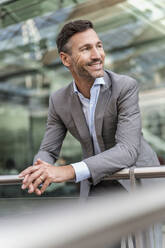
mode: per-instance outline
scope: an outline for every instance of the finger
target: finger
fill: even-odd
[[[29,187],[28,193],[33,193],[34,191],[37,195],[41,195],[41,191],[37,188],[34,190],[33,184],[30,184]]]
[[[36,190],[38,187],[43,181],[40,177],[40,175],[33,183],[34,190]]]
[[[43,166],[44,165],[50,165],[50,164],[40,159],[37,159],[37,163]]]
[[[43,162],[39,157],[37,160],[38,163]]]
[[[37,188],[36,187],[35,192],[37,195],[41,195],[41,190]]]
[[[25,174],[25,176],[22,183],[25,184],[28,179],[29,175],[28,173],[26,176]]]
[[[31,183],[28,188],[28,193],[33,193],[34,192],[34,188],[32,183]]]
[[[28,179],[29,175],[29,174],[25,176],[22,182],[22,184],[21,188],[24,189],[26,188],[25,184]]]
[[[24,176],[33,172],[37,170],[38,168],[38,166],[31,166],[22,171],[19,175],[19,177],[24,177]]]
[[[33,183],[33,187],[35,182],[38,178],[39,178],[42,173],[43,175],[43,170],[39,169],[35,171],[33,172],[35,173],[32,173],[29,175],[27,180],[24,184],[25,188],[26,188],[32,183]],[[39,181],[39,184],[37,185],[41,184],[42,180],[40,178],[40,181],[38,179],[37,183]]]
[[[19,172],[19,177],[23,177],[28,173],[26,172],[30,173],[32,166],[30,166],[24,170],[20,173]]]
[[[41,193],[44,193],[46,189],[49,185],[50,184],[50,180],[48,179],[47,178],[43,184],[42,188],[41,189]]]
[[[41,160],[39,159],[38,158],[34,164],[35,165],[37,165],[41,163]]]

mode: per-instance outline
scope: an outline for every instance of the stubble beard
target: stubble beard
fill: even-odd
[[[104,72],[103,67],[101,70],[92,72],[88,71],[87,69],[82,66],[81,67],[79,66],[77,71],[79,76],[90,82],[91,81],[93,81],[97,78],[102,77],[104,76]],[[86,65],[84,66],[89,66],[87,65]]]

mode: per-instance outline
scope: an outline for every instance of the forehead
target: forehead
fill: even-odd
[[[76,45],[76,47],[80,47],[86,44],[94,44],[100,41],[100,40],[98,36],[94,30],[92,29],[88,29],[88,30],[74,34],[70,39],[69,41],[70,45],[74,48]]]

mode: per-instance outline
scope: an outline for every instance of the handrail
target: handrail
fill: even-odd
[[[0,178],[0,185],[4,185],[15,184],[20,184],[22,182],[22,178],[19,178],[18,175],[1,175]]]
[[[165,177],[165,165],[161,166],[153,167],[146,167],[134,168],[134,172],[135,178],[160,178]],[[18,184],[22,182],[22,178],[19,178],[18,175],[3,175],[1,176],[0,177],[0,185],[9,184]],[[125,179],[129,179],[130,177],[130,168],[126,168],[117,172],[112,175],[105,178],[105,180],[112,180],[117,179],[115,180]]]
[[[165,177],[165,165],[161,165],[163,166],[151,167],[144,167],[134,168],[134,172],[135,178],[139,179],[142,178],[160,178]],[[115,179],[119,180],[120,179],[129,179],[130,177],[130,168],[127,168],[123,169],[118,172],[117,172],[110,176],[105,178],[107,180],[111,180]]]
[[[101,198],[96,198],[89,201],[84,204],[67,204],[67,203],[56,206],[47,204],[49,205],[45,208],[39,208],[30,215],[26,216],[14,216],[1,223],[0,228],[0,242],[2,247],[9,248],[76,248],[93,247],[97,248],[110,246],[122,237],[139,230],[141,228],[143,229],[158,221],[163,221],[165,218],[165,183],[145,189],[142,189],[136,192],[136,194],[120,194],[114,197],[114,198],[108,194]]]

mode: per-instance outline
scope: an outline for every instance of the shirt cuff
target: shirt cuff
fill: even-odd
[[[75,171],[76,177],[76,183],[77,183],[86,179],[90,178],[91,174],[90,175],[90,171],[88,167],[85,162],[81,161],[82,162],[79,162],[71,164]]]

